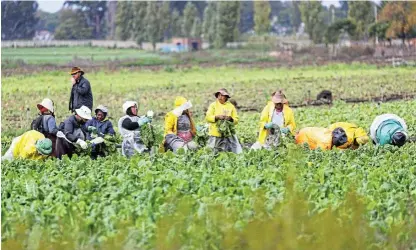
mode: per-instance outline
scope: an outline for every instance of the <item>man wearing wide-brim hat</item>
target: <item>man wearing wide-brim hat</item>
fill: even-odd
[[[84,76],[84,72],[81,68],[77,67],[73,67],[71,71],[70,71],[72,87],[71,92],[69,104],[69,110],[73,112],[82,106],[85,106],[92,110],[93,104],[93,98],[92,91],[90,83]]]
[[[79,145],[84,150],[88,148],[88,144],[86,142],[86,130],[84,125],[87,121],[92,119],[91,112],[89,108],[85,106],[81,106],[80,108],[75,110],[75,114],[66,119],[59,128],[61,130],[57,133],[56,152],[57,157],[60,158],[64,155],[68,155],[68,157],[72,157],[75,150],[75,145]]]
[[[277,125],[279,127],[282,134],[290,134],[294,135],[296,126],[293,110],[288,106],[288,102],[285,96],[281,90],[274,92],[274,93],[271,99],[263,110],[261,114],[259,125],[259,135],[258,139],[257,144],[264,146],[267,136],[269,135],[270,129]]]
[[[217,98],[215,102],[211,103],[206,114],[206,120],[209,124],[209,136],[208,147],[212,148],[217,151],[225,151],[237,153],[241,153],[241,147],[235,134],[231,136],[225,137],[219,130],[217,121],[228,121],[235,125],[237,124],[239,119],[235,106],[228,101],[230,97],[229,92],[224,88],[222,88],[213,94]]]

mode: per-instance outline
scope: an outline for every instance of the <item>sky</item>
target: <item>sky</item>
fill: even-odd
[[[42,0],[38,0],[39,7],[38,8],[43,11],[47,12],[51,12],[52,13],[56,12],[60,10],[64,2],[64,0],[46,1]]]
[[[38,0],[39,8],[40,9],[44,11],[53,13],[59,11],[61,8],[64,2],[64,0],[56,0],[52,1],[46,0]],[[339,1],[323,1],[323,4],[327,6],[329,6],[332,4],[336,5],[334,6],[339,6]]]

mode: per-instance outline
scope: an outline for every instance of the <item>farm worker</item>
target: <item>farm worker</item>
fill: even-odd
[[[302,129],[301,129],[295,138],[297,144],[301,144],[307,143],[310,149],[322,148],[320,149],[325,150],[330,150],[334,146],[339,147],[343,145],[347,142],[347,135],[344,129],[339,127],[332,130],[327,128],[317,127],[307,127]]]
[[[134,156],[135,152],[141,153],[146,152],[149,150],[144,144],[140,134],[140,127],[146,124],[151,123],[151,119],[145,116],[141,117],[138,116],[138,106],[137,102],[131,101],[127,101],[122,105],[123,111],[126,115],[119,119],[118,124],[119,132],[123,138],[122,147],[122,155],[128,157]]]
[[[90,82],[83,76],[84,72],[78,67],[73,67],[70,73],[71,75],[71,80],[72,86],[69,104],[69,110],[73,112],[78,109],[82,106],[85,106],[92,110],[93,104],[93,97]]]
[[[260,124],[258,141],[254,145],[253,143],[252,149],[257,149],[265,146],[269,147],[272,141],[268,140],[266,143],[266,139],[274,134],[276,126],[280,129],[280,132],[284,135],[290,134],[294,135],[296,126],[294,115],[292,109],[288,106],[288,102],[284,95],[281,91],[276,91],[271,99],[264,108],[261,114],[259,125]]]
[[[370,127],[370,134],[371,138],[375,144],[382,145],[382,146],[388,144],[394,145],[399,147],[404,145],[408,137],[407,126],[404,120],[398,116],[394,114],[382,114],[384,115],[377,116],[373,122]]]
[[[56,135],[59,130],[57,126],[54,111],[54,105],[52,99],[44,98],[41,103],[37,104],[37,108],[38,108],[40,113],[36,119],[34,119],[31,125],[31,130],[36,130],[42,133],[47,138],[51,140],[53,145],[52,148],[52,156],[56,156],[55,151],[56,139]]]
[[[112,123],[108,118],[108,108],[100,104],[95,110],[96,116],[89,120],[85,123],[85,127],[87,131],[87,140],[92,141],[96,141],[92,147],[91,156],[92,159],[96,159],[99,156],[104,157],[104,147],[105,147],[104,143],[94,140],[99,137],[102,138],[106,135],[114,136],[115,134]]]
[[[191,102],[187,101],[183,96],[177,96],[174,103],[175,109],[167,113],[165,117],[164,137],[165,139],[163,144],[165,151],[170,150],[176,152],[179,148],[190,149],[196,149],[197,147],[196,143],[192,141],[193,138],[196,134],[196,128],[190,110],[189,110],[192,106]]]
[[[369,138],[365,130],[362,128],[353,123],[341,122],[336,122],[338,123],[331,124],[328,128],[332,131],[336,128],[341,127],[346,132],[347,136],[347,141],[348,142],[338,147],[342,149],[351,148],[358,148],[358,146],[366,144],[369,140]]]
[[[219,130],[218,121],[227,121],[232,122],[228,126],[232,126],[237,124],[239,118],[235,106],[229,102],[230,95],[226,89],[222,88],[215,93],[214,94],[217,99],[215,102],[211,103],[207,111],[205,120],[209,123],[209,138],[207,146],[215,151],[224,151],[228,152],[241,153],[242,149],[240,144],[235,134],[224,136]]]
[[[87,121],[92,119],[91,114],[91,110],[85,106],[81,106],[80,108],[75,110],[75,114],[66,119],[59,127],[60,130],[57,134],[56,153],[58,158],[61,159],[63,155],[67,155],[71,158],[75,150],[75,145],[79,146],[84,150],[88,148],[88,145],[86,141],[86,133],[84,125]]]
[[[2,160],[11,160],[21,158],[23,159],[40,160],[45,158],[52,153],[52,141],[44,136],[43,134],[35,130],[31,130],[26,132],[22,135],[13,139],[10,147],[2,158]]]

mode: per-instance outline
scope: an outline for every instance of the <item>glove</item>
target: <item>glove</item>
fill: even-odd
[[[87,149],[88,148],[88,144],[83,140],[79,139],[76,141],[76,144],[81,145],[79,146],[83,149]]]
[[[264,128],[269,129],[271,129],[273,127],[273,123],[272,122],[268,122],[270,123],[265,124]]]
[[[58,138],[65,138],[65,136],[63,132],[62,131],[58,131],[56,135]]]
[[[285,127],[280,129],[281,133],[286,134],[288,134],[290,132],[289,128]]]
[[[146,124],[151,122],[151,120],[147,117],[141,117],[143,118],[139,118],[138,122],[139,126],[142,126]]]
[[[147,117],[152,118],[154,116],[154,112],[151,110],[149,110],[146,115]]]
[[[100,137],[98,137],[96,138],[92,140],[91,139],[91,143],[95,144],[99,144],[104,142],[104,138]]]
[[[97,128],[93,126],[88,126],[88,132],[92,132],[96,133],[97,132]]]

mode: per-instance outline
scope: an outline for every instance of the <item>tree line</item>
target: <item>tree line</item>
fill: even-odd
[[[389,38],[400,38],[404,40],[411,37],[416,37],[416,2],[396,2],[382,1],[377,6],[374,2],[366,1],[340,1],[338,6],[325,6],[319,1],[298,2],[288,1],[262,1],[210,1],[206,2],[198,1],[150,1],[146,2],[126,1],[65,1],[61,10],[57,13],[48,13],[38,10],[38,5],[36,1],[2,1],[2,40],[25,39],[31,39],[36,30],[45,29],[55,34],[55,39],[69,40],[86,39],[110,39],[135,40],[140,46],[144,41],[154,44],[173,37],[201,37],[215,47],[219,48],[223,47],[229,42],[237,41],[243,32],[258,35],[266,35],[272,32],[284,35],[294,34],[299,31],[302,23],[304,31],[314,43],[337,43],[341,35],[348,34],[350,38],[357,40],[365,40],[376,37],[381,40]]]

